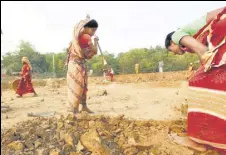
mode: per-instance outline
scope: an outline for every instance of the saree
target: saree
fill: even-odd
[[[20,96],[21,96],[28,93],[34,93],[34,89],[32,84],[31,81],[31,70],[30,66],[26,63],[25,63],[22,68],[21,75],[22,78],[21,79],[18,85],[16,93],[17,94]]]
[[[226,154],[226,6],[225,9],[211,22],[206,25],[194,35],[195,39],[208,46],[209,50],[206,54],[208,54],[208,58],[205,63],[200,66],[197,71],[194,75],[189,81],[189,85],[190,91],[188,102],[188,130],[187,128],[188,135],[191,139],[198,143],[207,145],[208,146]]]
[[[68,55],[67,59],[66,64],[68,67],[67,74],[67,78],[68,104],[69,108],[73,111],[73,110],[77,109],[80,103],[82,104],[86,103],[86,96],[88,89],[87,90],[88,83],[87,68],[86,63],[86,59],[91,59],[94,54],[91,50],[89,46],[82,46],[85,44],[80,42],[87,39],[81,38],[81,30],[84,26],[86,24],[91,20],[88,16],[85,20],[81,20],[74,28],[73,38],[68,49]]]

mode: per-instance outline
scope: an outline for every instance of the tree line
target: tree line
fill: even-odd
[[[185,54],[181,56],[177,56],[170,53],[164,48],[160,46],[145,48],[135,48],[123,53],[119,53],[118,55],[113,54],[106,51],[104,53],[105,59],[109,65],[103,66],[103,58],[101,55],[97,55],[87,62],[88,70],[93,69],[93,76],[98,76],[103,75],[103,69],[107,67],[112,67],[116,75],[117,74],[131,74],[135,73],[134,67],[137,62],[139,65],[139,69],[140,73],[158,72],[158,66],[160,61],[164,61],[163,72],[186,70],[191,61],[197,69],[199,64],[197,56],[193,54]],[[55,66],[55,73],[59,77],[66,75],[66,70],[64,69],[64,65],[67,55],[66,48],[59,53],[49,53],[43,54],[39,53],[31,43],[26,41],[21,41],[18,47],[15,51],[6,53],[3,57],[2,64],[7,71],[8,76],[14,72],[20,72],[22,66],[21,59],[23,56],[27,56],[29,59],[33,68],[32,72],[42,74],[53,73],[54,71],[53,63]],[[54,55],[54,64],[53,62],[53,54]]]

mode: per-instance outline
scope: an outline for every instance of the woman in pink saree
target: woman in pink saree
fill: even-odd
[[[87,106],[86,100],[87,96],[87,79],[88,81],[86,62],[87,59],[91,59],[96,53],[97,55],[97,45],[98,39],[96,36],[94,39],[94,43],[92,43],[91,38],[95,33],[98,27],[98,23],[94,20],[90,20],[89,16],[85,20],[81,20],[74,28],[73,40],[72,41],[68,49],[68,55],[67,64],[68,68],[67,75],[68,97],[69,110],[75,114],[79,112],[79,104],[82,104],[82,111],[85,111],[89,113],[93,113],[92,112]]]

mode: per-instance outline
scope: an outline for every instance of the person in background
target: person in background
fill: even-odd
[[[107,69],[103,69],[103,73],[104,81],[107,81],[107,76],[108,70]]]
[[[139,74],[139,64],[137,62],[135,65],[135,73],[138,74]]]
[[[16,92],[16,94],[18,94],[17,98],[18,97],[22,97],[22,95],[29,93],[33,93],[35,97],[36,95],[37,97],[37,94],[34,89],[31,81],[32,79],[31,73],[32,67],[28,58],[27,57],[23,57],[22,60],[23,65],[21,73],[21,79],[18,85]]]
[[[114,74],[114,72],[112,68],[110,67],[108,71],[108,75],[110,76],[110,81],[113,82]]]
[[[89,73],[89,77],[90,76],[93,74],[93,70],[91,69]]]

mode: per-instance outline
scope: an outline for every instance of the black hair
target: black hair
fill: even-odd
[[[86,24],[85,25],[84,27],[93,28],[98,28],[98,24],[96,20],[93,19],[91,20]]]
[[[172,36],[173,35],[175,31],[174,31],[170,33],[166,36],[165,43],[165,48],[168,49],[168,48],[171,44]]]

